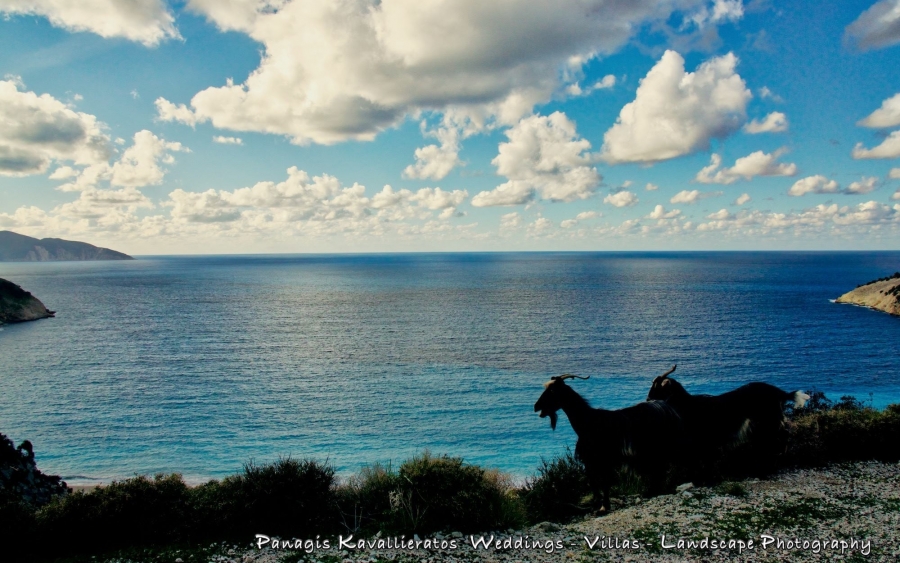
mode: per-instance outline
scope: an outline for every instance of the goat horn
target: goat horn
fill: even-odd
[[[674,366],[660,377],[664,378],[668,377],[670,374],[674,372],[677,366],[677,363],[676,365],[672,365]]]
[[[559,376],[554,376],[550,379],[557,380],[564,380],[574,378],[584,380],[590,379],[590,376],[580,376],[572,374],[564,374]]]

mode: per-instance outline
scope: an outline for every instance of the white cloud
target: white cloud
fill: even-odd
[[[881,107],[865,118],[857,122],[857,125],[872,128],[885,128],[900,125],[900,92],[882,102]]]
[[[816,236],[828,235],[840,237],[849,233],[871,237],[874,229],[884,226],[892,226],[895,230],[900,223],[900,203],[892,206],[872,201],[853,206],[821,205],[795,213],[764,212],[756,210],[743,210],[735,214],[729,214],[726,209],[709,216],[710,221],[697,225],[698,232],[714,231],[730,233],[739,236],[759,236],[790,233],[797,235],[805,233]]]
[[[900,189],[899,187],[891,197],[891,200],[900,200]]]
[[[659,204],[657,204],[654,209],[646,218],[657,220],[664,219],[671,219],[681,215],[681,211],[677,209],[674,209],[668,212],[666,212],[663,206]]]
[[[789,190],[787,195],[799,197],[809,193],[819,194],[836,193],[840,190],[837,182],[829,179],[821,175],[816,175],[803,178],[795,182]]]
[[[105,126],[92,115],[74,111],[65,104],[47,94],[38,95],[33,92],[19,91],[18,81],[0,81],[0,175],[13,176],[26,176],[45,172],[52,161],[66,161],[81,165],[86,165],[105,161],[109,154],[109,138],[103,131]]]
[[[602,214],[596,211],[588,211],[582,212],[576,215],[576,220],[581,221],[587,220],[595,218],[602,216]]]
[[[888,175],[888,179],[900,179],[900,168],[893,168],[889,171]]]
[[[788,130],[788,121],[785,114],[780,112],[771,112],[761,122],[755,119],[744,125],[743,130],[749,134],[770,133],[783,132]]]
[[[675,8],[692,9],[702,1],[642,0],[625,4],[596,0],[560,3],[549,0],[514,0],[498,3],[463,0],[451,3],[398,0],[340,2],[317,0],[286,2],[275,0],[190,0],[188,8],[206,16],[222,29],[244,33],[263,46],[261,64],[243,83],[208,88],[193,96],[186,120],[210,120],[215,127],[240,131],[258,131],[288,136],[296,143],[333,143],[351,139],[371,140],[382,130],[422,111],[463,112],[476,121],[493,120],[509,126],[566,87],[568,76],[577,77],[587,62],[618,50],[644,23],[667,20]]]
[[[595,91],[605,89],[612,89],[618,81],[614,75],[606,75],[591,86],[587,88],[582,88],[577,82],[573,83],[566,87],[566,93],[573,96],[579,96],[591,94]]]
[[[766,86],[762,86],[758,91],[759,95],[762,99],[770,99],[777,103],[781,103],[784,101],[781,97],[774,93],[771,89]]]
[[[122,37],[151,47],[166,39],[181,37],[174,25],[174,17],[163,0],[0,0],[0,13],[11,15],[33,15],[46,17],[52,25],[71,31],[89,31],[105,38]]]
[[[656,191],[659,189],[658,185],[651,183],[647,183],[645,187],[646,192],[647,191]]]
[[[635,194],[627,190],[623,190],[606,196],[603,201],[606,203],[620,208],[635,205],[639,200]]]
[[[704,62],[693,74],[684,70],[684,59],[675,51],[667,51],[642,80],[634,100],[623,107],[616,122],[604,135],[603,158],[610,163],[633,162],[654,162],[673,158],[708,148],[712,138],[725,138],[737,130],[746,120],[746,103],[752,96],[741,77],[734,72],[738,59],[732,53]]]
[[[198,115],[184,104],[174,104],[161,97],[155,100],[155,105],[157,109],[158,117],[161,121],[172,121],[179,122],[194,127],[198,124],[206,120]]]
[[[750,195],[746,193],[744,193],[736,199],[734,203],[737,205],[743,205],[751,201],[751,199],[752,199]]]
[[[735,22],[742,18],[744,14],[744,8],[741,0],[714,0],[712,8],[704,6],[694,14],[690,18],[693,23],[699,27],[704,27],[709,24],[718,24],[726,21]]]
[[[519,227],[521,224],[521,215],[517,212],[510,212],[512,213],[505,214],[500,217],[500,229],[510,229]]]
[[[699,171],[694,179],[701,183],[732,184],[740,179],[749,180],[758,176],[794,176],[797,172],[797,166],[793,163],[780,163],[776,160],[787,151],[780,149],[770,154],[758,151],[744,157],[738,158],[733,166],[729,168],[719,169],[722,161],[721,157],[714,153],[711,157],[711,164]]]
[[[479,193],[472,200],[472,204],[478,207],[494,205],[511,205],[528,202],[536,195],[546,200],[567,202],[590,197],[596,190],[602,177],[592,165],[593,157],[589,152],[591,145],[587,140],[578,137],[574,124],[560,111],[547,116],[534,115],[523,119],[514,127],[505,132],[510,141],[499,145],[499,153],[492,161],[499,175],[505,176],[509,181],[492,190]]]
[[[66,192],[96,190],[99,183],[107,180],[111,186],[133,188],[161,184],[166,172],[162,165],[174,163],[173,152],[191,152],[178,142],[167,142],[147,130],[141,130],[133,136],[133,143],[114,163],[102,162],[95,163],[78,170],[68,167],[60,168],[51,175],[50,179],[70,181],[60,185],[57,189]]]
[[[860,180],[852,183],[845,189],[843,193],[850,194],[868,194],[875,190],[879,184],[879,179],[876,177],[864,177]]]
[[[721,196],[722,192],[718,191],[714,192],[701,192],[698,190],[682,190],[676,194],[670,199],[670,203],[675,204],[683,203],[686,204],[693,204],[702,199]]]
[[[900,0],[881,0],[865,11],[845,29],[845,38],[856,43],[859,48],[865,50],[883,48],[900,42]]]
[[[461,164],[458,154],[459,150],[459,129],[445,124],[444,126],[428,134],[435,137],[440,141],[440,145],[431,144],[415,150],[416,163],[405,168],[402,175],[406,178],[442,180],[457,166]]]
[[[862,143],[857,143],[851,154],[854,159],[869,159],[892,158],[896,158],[900,157],[900,130],[893,132],[879,145],[871,149],[865,148]]]
[[[237,137],[223,136],[213,136],[212,140],[216,143],[221,144],[227,144],[242,145],[243,143],[242,139]]]
[[[535,221],[527,225],[527,230],[529,235],[539,235],[543,233],[552,228],[552,223],[549,219],[542,217],[538,217]]]
[[[175,161],[170,152],[190,152],[187,148],[177,142],[167,142],[147,130],[142,130],[133,136],[133,145],[126,150],[118,161],[112,166],[110,182],[112,186],[137,187],[161,184],[166,171],[159,164],[170,164]]]

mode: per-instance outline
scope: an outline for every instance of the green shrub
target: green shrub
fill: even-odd
[[[348,479],[337,491],[341,526],[349,533],[374,533],[385,528],[391,528],[394,517],[390,494],[399,488],[399,477],[390,465],[375,464],[364,468],[359,472]]]
[[[386,484],[391,483],[395,486],[388,492],[390,510],[384,524],[385,529],[405,533],[431,533],[439,530],[469,532],[514,527],[522,524],[524,512],[514,491],[510,479],[498,472],[463,463],[462,457],[434,456],[426,452],[402,463],[395,477],[379,476],[380,482],[372,484],[371,491],[383,491]]]
[[[897,461],[900,457],[900,405],[891,405],[882,411],[863,406],[861,402],[851,397],[842,397],[841,401],[828,410],[800,413],[795,416],[790,427],[791,437],[785,462],[789,465],[812,466],[833,462],[865,460]]]
[[[337,502],[334,467],[311,460],[297,460],[285,458],[271,464],[259,465],[252,462],[247,463],[242,474],[227,477],[221,481],[211,481],[192,490],[191,497],[196,525],[194,535],[208,539],[252,539],[256,533],[285,537],[309,537],[334,531],[337,524]]]
[[[588,501],[591,493],[583,465],[568,448],[565,453],[549,461],[543,458],[535,476],[526,481],[522,494],[528,519],[532,522],[546,521],[566,521],[575,516],[585,514],[589,509]]]
[[[102,531],[103,547],[111,549],[128,546],[177,542],[187,539],[191,513],[189,489],[178,474],[156,476],[152,479],[142,476],[100,487],[89,493],[77,492],[58,499],[36,512],[37,537],[53,538],[52,545],[42,545],[58,552],[75,552],[95,547],[94,542]]]

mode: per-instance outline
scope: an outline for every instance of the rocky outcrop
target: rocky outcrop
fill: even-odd
[[[43,474],[36,466],[32,444],[26,440],[16,448],[11,440],[4,435],[0,433],[0,497],[0,501],[6,501],[23,502],[28,505],[36,507],[42,506],[50,502],[53,497],[67,494],[69,490],[65,482],[58,476],[51,476]]]
[[[43,303],[29,292],[24,290],[19,286],[7,280],[0,278],[0,324],[30,321],[54,316],[55,312],[47,309]]]
[[[0,231],[0,261],[83,261],[106,260],[129,260],[134,259],[127,254],[81,242],[52,238],[37,239],[9,231]]]
[[[845,303],[868,307],[900,317],[900,271],[891,276],[879,279],[859,286],[855,289],[842,295],[836,299],[836,303]]]

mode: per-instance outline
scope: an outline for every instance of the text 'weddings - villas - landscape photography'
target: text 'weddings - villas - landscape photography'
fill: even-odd
[[[900,558],[900,0],[0,0],[0,563],[306,563],[899,562]]]

